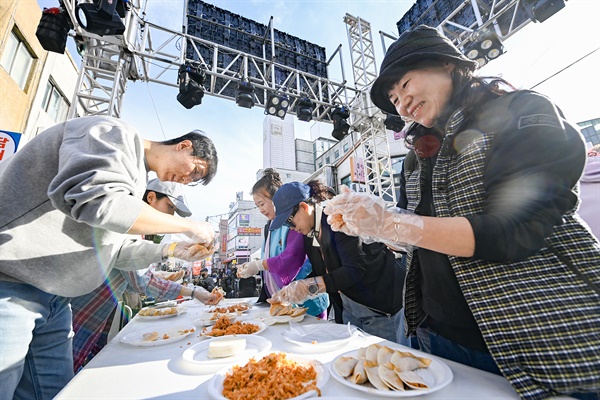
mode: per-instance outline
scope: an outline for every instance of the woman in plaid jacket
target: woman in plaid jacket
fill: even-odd
[[[475,65],[434,28],[420,26],[403,34],[388,50],[370,94],[373,101],[381,110],[411,121],[406,140],[413,149],[405,161],[398,208],[387,209],[382,199],[364,194],[347,193],[332,199],[325,210],[333,228],[368,239],[404,246],[408,253],[404,303],[407,334],[417,334],[421,343],[430,345],[430,353],[505,376],[522,398],[539,399],[563,393],[582,399],[597,399],[600,388],[600,245],[576,213],[578,182],[585,164],[585,146],[578,131],[546,97],[530,91],[518,91],[499,78],[482,79],[474,76]]]

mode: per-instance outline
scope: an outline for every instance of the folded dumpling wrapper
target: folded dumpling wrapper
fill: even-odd
[[[343,377],[345,378],[353,374],[355,367],[359,360],[353,357],[340,357],[335,360],[334,365],[335,370]]]
[[[369,382],[376,388],[380,390],[390,390],[390,387],[380,378],[379,373],[379,365],[375,362],[368,361],[364,361],[364,368],[366,372]]]
[[[395,351],[391,357],[390,361],[400,372],[407,371],[412,371],[420,368],[424,368],[428,367],[431,363],[431,359],[423,357],[417,357],[409,352]]]
[[[382,346],[377,344],[370,344],[366,349],[366,360],[372,362],[377,363],[377,356],[379,351]]]
[[[413,371],[408,371],[398,372],[398,375],[405,385],[412,389],[428,389],[434,384],[433,380],[433,376],[431,376],[427,370],[423,369],[418,369]]]
[[[379,365],[383,365],[389,362],[390,362],[391,358],[394,353],[394,350],[386,346],[381,346],[377,354],[377,360],[376,360]]]
[[[378,370],[379,376],[383,382],[393,390],[400,391],[405,391],[405,387],[403,382],[395,371],[395,367],[391,363],[387,363],[387,364],[379,366]]]
[[[366,372],[364,366],[364,362],[366,361],[359,360],[355,366],[352,374],[349,379],[352,383],[359,384],[365,383],[367,381],[367,377]]]

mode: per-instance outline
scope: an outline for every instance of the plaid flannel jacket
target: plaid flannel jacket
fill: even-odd
[[[500,263],[471,258],[449,257],[455,275],[491,354],[502,372],[523,399],[541,399],[561,393],[581,391],[600,391],[600,259],[600,245],[571,212],[563,216],[563,223],[555,227],[552,235],[546,238],[547,246],[528,258],[517,262]],[[469,136],[473,129],[465,123],[462,113],[459,109],[450,120],[433,173],[432,191],[437,218],[474,215],[482,212],[484,200],[483,178],[486,156],[495,139],[495,129]],[[420,277],[418,255],[408,254],[407,277],[405,283],[405,314],[407,331],[411,333],[427,318],[421,306]],[[414,171],[405,171],[408,209],[415,212],[421,198],[423,179],[427,174],[425,162],[420,162]],[[461,150],[447,151],[449,146],[454,146],[459,135]],[[506,107],[496,104],[491,104],[486,107]]]

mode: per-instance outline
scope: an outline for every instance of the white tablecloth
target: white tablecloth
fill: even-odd
[[[212,374],[205,375],[199,374],[196,368],[181,358],[184,351],[191,346],[206,339],[195,333],[182,340],[154,347],[136,347],[120,342],[121,338],[131,332],[142,329],[150,331],[174,325],[191,325],[201,314],[203,307],[189,305],[186,312],[176,317],[152,321],[146,321],[136,317],[82,370],[74,378],[58,395],[58,399],[209,399],[207,388]],[[465,366],[448,360],[443,360],[453,372],[453,381],[443,389],[427,395],[427,399],[518,399],[517,394],[503,377]],[[304,349],[283,339],[282,332],[288,329],[288,324],[276,324],[268,327],[261,335],[272,342],[272,351],[281,351],[316,359],[329,366],[330,361],[340,354],[384,340],[374,336],[358,337],[342,347],[329,351],[310,354]],[[323,397],[346,399],[367,398],[366,394],[345,386],[331,376],[322,391]],[[249,316],[268,312],[268,307],[256,306],[248,312]],[[322,321],[308,315],[302,323],[323,323],[325,328],[330,322]],[[369,395],[369,399],[378,397]],[[234,299],[241,301],[246,299]]]

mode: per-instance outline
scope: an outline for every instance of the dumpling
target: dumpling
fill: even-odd
[[[390,387],[385,383],[383,381],[380,377],[378,372],[379,366],[377,363],[369,361],[364,361],[364,366],[369,382],[379,390],[390,390]]]
[[[397,373],[399,377],[409,388],[416,389],[428,389],[433,382],[429,383],[426,381],[432,381],[433,377],[427,373],[429,372],[420,368],[419,373],[416,371],[406,371]]]
[[[345,378],[349,376],[353,373],[355,367],[359,360],[353,357],[340,357],[334,361],[334,366],[335,370],[343,377]]]
[[[365,383],[367,381],[367,377],[366,372],[364,366],[364,361],[360,360],[359,361],[355,366],[352,375],[348,378],[352,383],[359,384]]]
[[[378,370],[379,376],[383,382],[393,390],[401,391],[405,390],[404,384],[394,369],[393,363],[386,363],[388,364],[378,366]]]
[[[391,357],[390,361],[400,372],[407,371],[412,371],[419,368],[425,368],[429,366],[431,362],[431,359],[423,357],[415,357],[412,353],[408,352],[395,351]]]
[[[362,360],[366,359],[366,352],[367,348],[365,347],[361,348],[360,347],[357,351],[357,358]]]
[[[366,360],[376,363],[377,363],[377,355],[381,346],[382,345],[375,344],[371,344],[373,345],[369,345],[366,349]]]
[[[377,354],[377,362],[379,365],[383,365],[389,362],[391,358],[394,353],[394,350],[386,346],[381,346]]]

